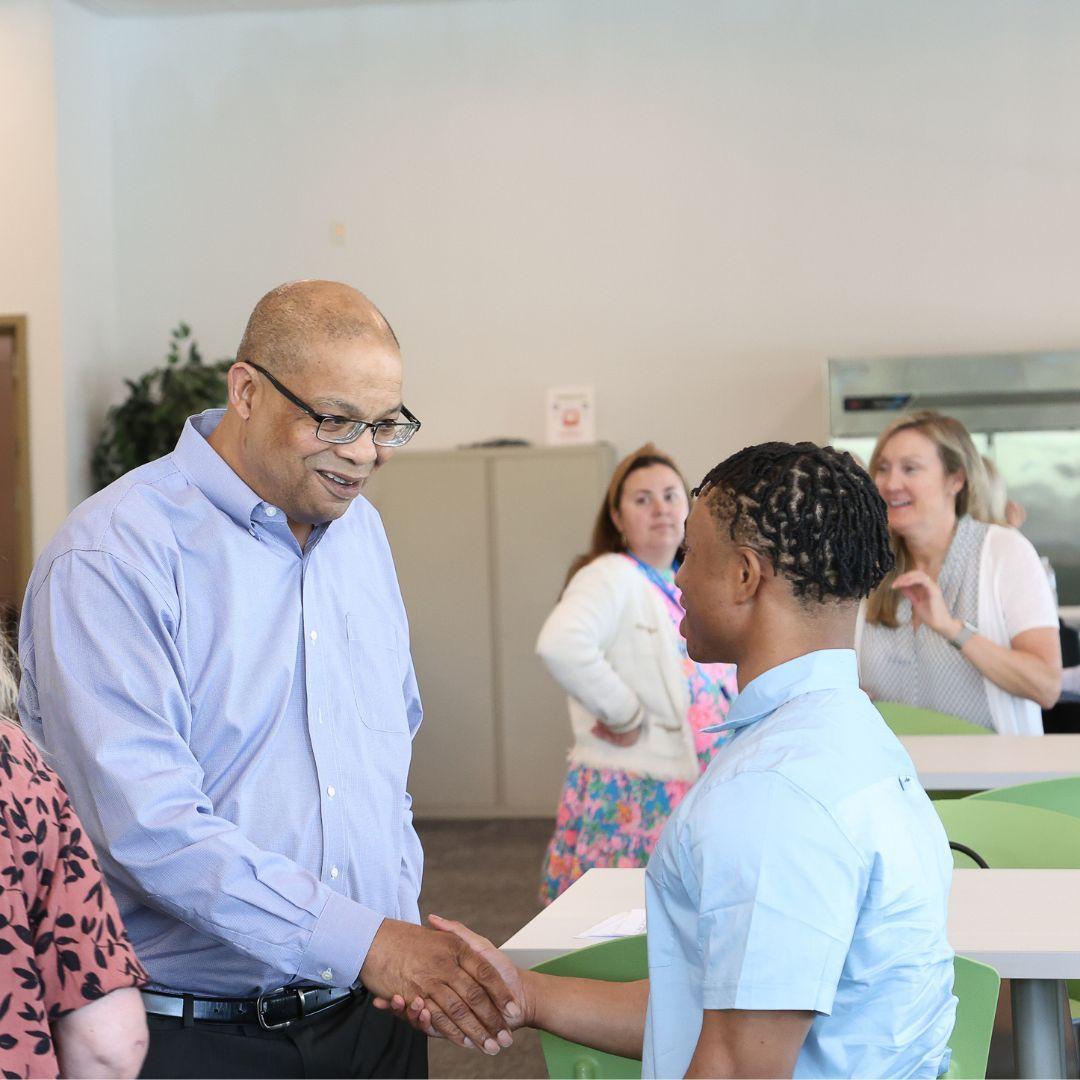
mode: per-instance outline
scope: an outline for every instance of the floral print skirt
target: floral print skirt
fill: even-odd
[[[564,785],[554,832],[544,860],[540,893],[542,902],[549,904],[587,870],[596,867],[644,867],[669,817],[692,786],[688,781],[664,781],[635,775],[613,769],[579,766],[571,767]]]

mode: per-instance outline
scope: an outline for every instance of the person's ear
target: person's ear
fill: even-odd
[[[946,488],[948,494],[952,497],[956,497],[964,487],[967,481],[966,473],[962,470],[958,470],[947,475]]]
[[[246,420],[250,418],[251,412],[251,404],[255,388],[255,384],[252,374],[252,370],[243,363],[235,363],[229,370],[227,377],[228,399],[229,406],[235,410],[242,419]]]
[[[748,547],[738,547],[735,560],[733,560],[736,578],[733,596],[736,603],[745,604],[755,599],[761,586],[763,578],[771,567],[767,567],[765,562],[757,551]]]

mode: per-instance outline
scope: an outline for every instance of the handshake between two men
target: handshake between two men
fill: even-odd
[[[519,969],[488,940],[459,923],[431,915],[431,930],[389,920],[383,922],[361,971],[362,982],[374,995],[374,1007],[392,1012],[429,1037],[446,1038],[460,1046],[493,1055],[512,1044],[511,1031],[527,1025],[624,1057],[641,1059],[650,980],[624,983],[546,975]],[[783,1075],[795,1058],[782,1038],[768,1043],[774,1056],[759,1062],[760,1075]],[[745,1040],[759,1046],[758,1029],[744,1034]],[[703,1075],[728,1075],[711,1066]],[[773,1015],[768,1028],[774,1037],[778,1029]],[[776,1048],[789,1053],[775,1057]]]
[[[432,915],[429,920],[433,930],[392,919],[382,922],[361,970],[361,981],[373,995],[375,1008],[390,1010],[430,1037],[443,1037],[462,1047],[479,1049],[492,1056],[513,1043],[511,1031],[526,1023],[525,995],[520,971],[491,942],[458,923]]]

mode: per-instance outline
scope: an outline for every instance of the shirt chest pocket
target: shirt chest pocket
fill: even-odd
[[[372,730],[408,734],[408,725],[403,692],[401,667],[398,646],[393,636],[382,635],[368,626],[362,616],[346,616],[350,675],[356,707],[364,726]]]

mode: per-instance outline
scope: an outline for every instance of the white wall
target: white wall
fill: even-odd
[[[66,434],[63,414],[64,386],[60,328],[60,265],[56,155],[56,127],[53,70],[53,4],[47,0],[8,0],[0,5],[0,145],[3,149],[3,166],[0,170],[0,315],[27,315],[29,380],[28,385],[31,439],[32,530],[35,548],[42,546],[67,512]]]
[[[115,348],[115,227],[112,198],[112,125],[109,61],[109,33],[112,22],[66,0],[55,0],[55,77],[57,112],[57,161],[61,250],[61,306],[68,451],[67,486],[74,502],[89,491],[89,458],[106,408],[116,394],[123,369]]]
[[[1008,0],[787,0],[515,0],[436,0],[307,12],[117,19],[110,24],[116,229],[117,346],[121,364],[134,373],[161,359],[170,325],[189,319],[210,355],[232,352],[254,300],[280,280],[315,275],[346,279],[368,290],[400,332],[409,365],[407,402],[425,420],[425,447],[506,434],[542,438],[543,388],[556,382],[594,382],[599,393],[600,433],[625,450],[650,437],[677,453],[694,479],[722,455],[752,440],[824,436],[823,364],[828,356],[1080,345],[1076,284],[1080,276],[1080,124],[1080,6],[1068,0],[1021,4]],[[331,243],[332,221],[348,227],[346,246]]]

